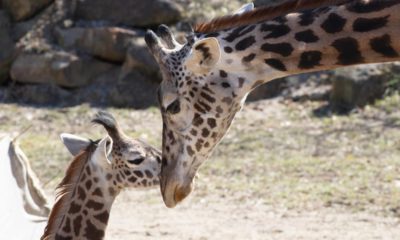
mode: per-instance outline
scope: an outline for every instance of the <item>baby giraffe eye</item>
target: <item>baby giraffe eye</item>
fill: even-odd
[[[180,103],[179,99],[174,100],[171,104],[170,103],[166,109],[167,112],[171,114],[176,114],[180,112]]]
[[[142,163],[145,159],[144,157],[140,157],[132,160],[128,160],[129,163],[132,164],[138,165]]]

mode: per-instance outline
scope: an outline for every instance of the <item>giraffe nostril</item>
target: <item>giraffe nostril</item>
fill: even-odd
[[[193,189],[192,184],[189,185],[184,187],[177,187],[175,190],[174,195],[174,199],[176,202],[180,202],[184,200],[192,191]]]

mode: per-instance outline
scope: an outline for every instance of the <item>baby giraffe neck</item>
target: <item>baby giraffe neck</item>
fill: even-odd
[[[60,206],[65,210],[64,214],[59,214],[60,221],[58,226],[54,226],[56,229],[53,236],[55,240],[70,239],[86,239],[97,240],[104,239],[105,232],[109,218],[110,211],[115,198],[119,194],[119,189],[111,184],[113,175],[104,173],[104,170],[90,161],[88,161],[79,174],[78,182],[70,186],[71,192],[61,196],[58,201],[62,201]],[[69,194],[70,195],[69,199],[62,199],[65,197]]]

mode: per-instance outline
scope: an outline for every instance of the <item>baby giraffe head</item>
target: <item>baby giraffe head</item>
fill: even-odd
[[[127,187],[151,187],[159,184],[159,176],[161,160],[161,154],[158,150],[144,142],[137,139],[133,139],[126,136],[112,115],[103,111],[99,111],[96,115],[92,122],[103,126],[109,135],[95,142],[90,140],[69,134],[61,134],[61,138],[65,145],[72,155],[76,156],[79,152],[92,145],[94,148],[90,159],[93,166],[97,166],[107,181],[109,181],[117,189],[121,189]]]
[[[45,240],[56,239],[103,239],[113,201],[120,191],[125,188],[141,188],[159,186],[159,174],[161,166],[161,153],[157,150],[144,142],[127,137],[120,128],[118,124],[111,114],[104,112],[99,112],[93,120],[94,123],[102,125],[109,134],[98,141],[94,141],[70,134],[61,134],[62,141],[74,158],[67,169],[65,176],[57,188],[57,198],[49,217],[48,224],[41,239]]]

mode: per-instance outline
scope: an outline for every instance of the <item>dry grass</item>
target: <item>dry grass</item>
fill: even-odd
[[[400,114],[400,96],[395,94],[374,105],[349,116],[328,116],[320,118],[313,115],[313,110],[320,107],[320,103],[309,103],[299,104],[274,100],[264,101],[248,104],[235,121],[231,130],[210,159],[201,170],[196,190],[190,201],[198,201],[206,199],[212,201],[253,202],[293,209],[313,209],[317,207],[344,207],[352,211],[363,211],[400,216]],[[61,177],[69,158],[57,136],[62,132],[70,132],[93,138],[97,138],[105,134],[103,130],[90,124],[90,119],[97,110],[86,105],[62,109],[24,107],[13,105],[0,105],[0,133],[16,133],[31,124],[31,129],[21,137],[22,148],[31,160],[34,169],[45,184],[47,189],[53,189]],[[157,109],[153,108],[143,111],[108,108],[131,136],[139,137],[160,147],[161,119]],[[151,198],[148,203],[156,201]]]

